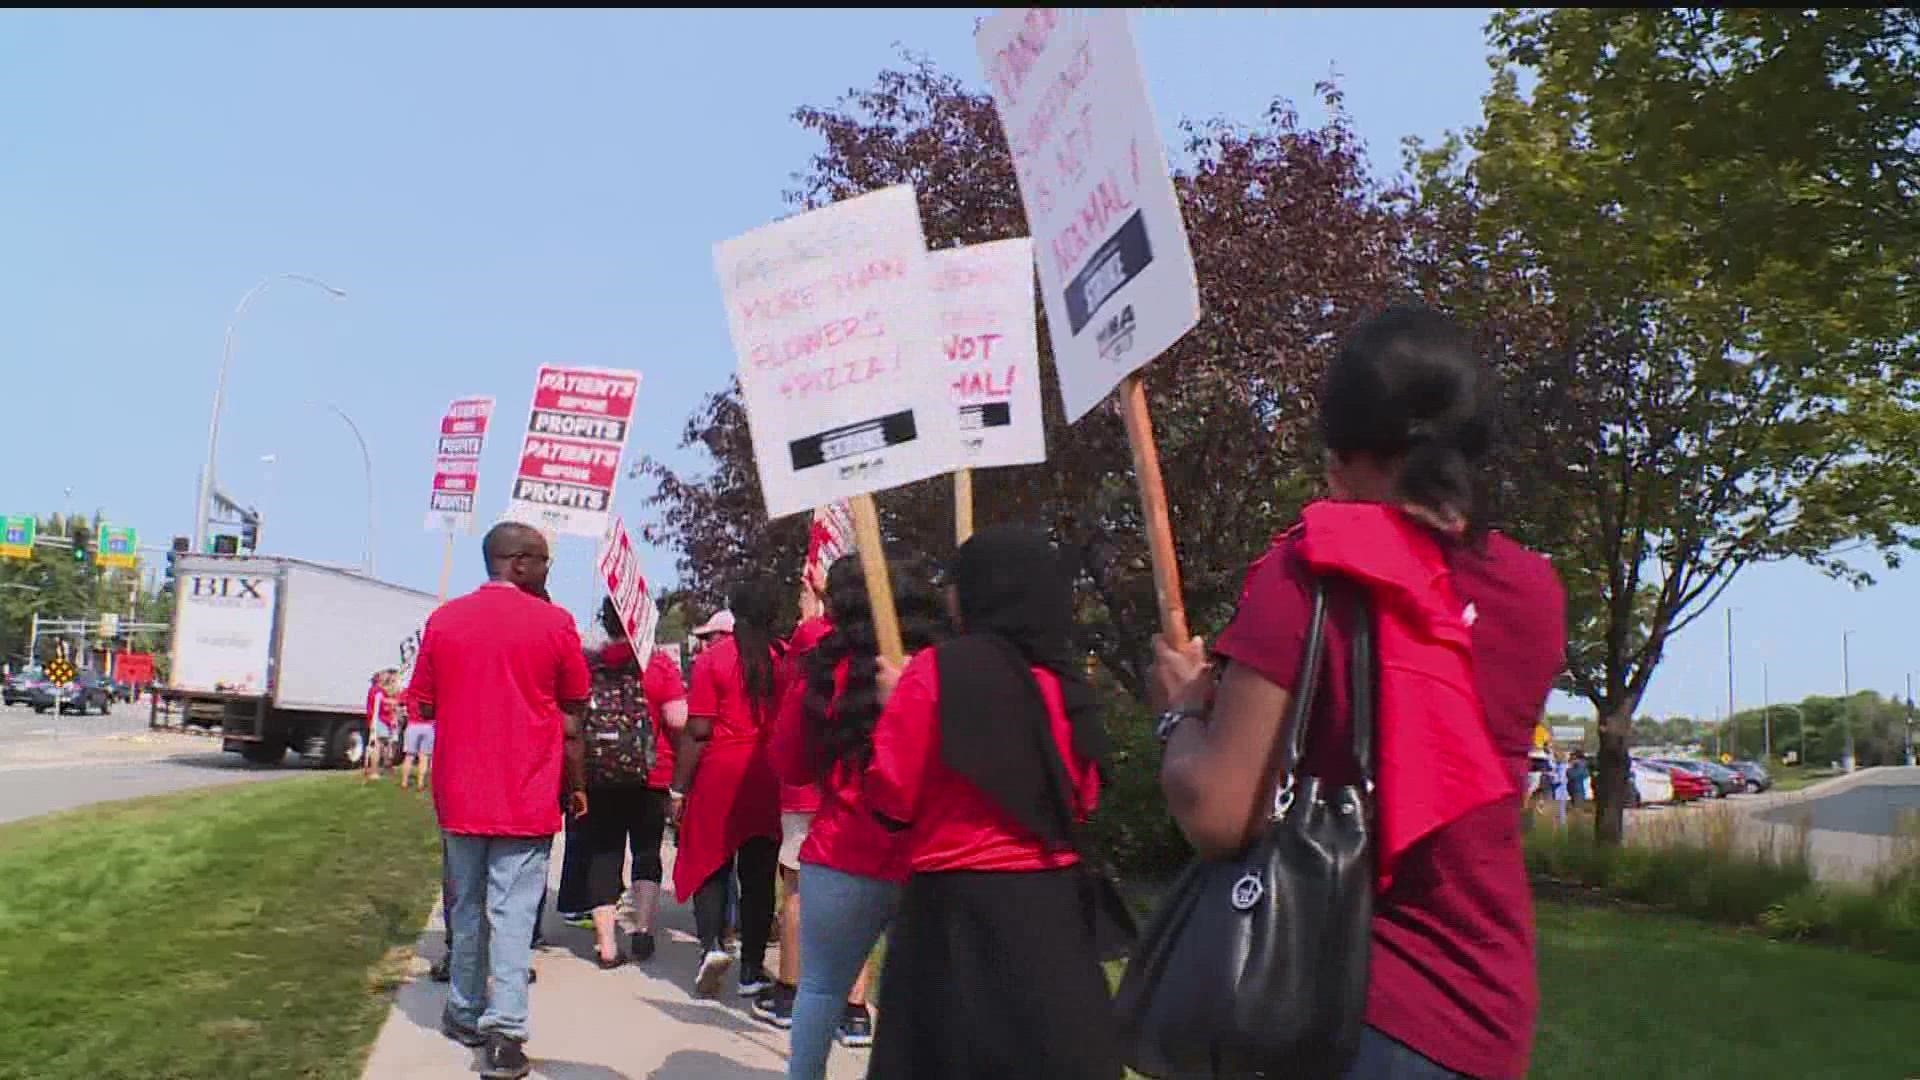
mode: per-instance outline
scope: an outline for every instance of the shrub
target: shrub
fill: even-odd
[[[1136,703],[1115,704],[1108,717],[1114,751],[1099,811],[1092,820],[1091,831],[1123,878],[1138,883],[1161,882],[1174,876],[1192,856],[1192,851],[1169,815],[1158,782],[1161,748],[1153,732],[1153,719]]]

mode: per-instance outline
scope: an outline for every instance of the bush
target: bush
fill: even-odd
[[[1107,717],[1114,750],[1099,810],[1092,820],[1091,831],[1124,880],[1141,883],[1161,882],[1174,876],[1192,856],[1192,850],[1169,815],[1159,784],[1161,748],[1153,733],[1154,721],[1141,705],[1128,701],[1114,706]]]
[[[1534,876],[1594,889],[1612,897],[1732,925],[1755,927],[1776,938],[1825,942],[1867,952],[1920,960],[1920,844],[1910,845],[1889,870],[1867,888],[1820,884],[1812,874],[1805,825],[1796,830],[1794,843],[1784,843],[1772,829],[1744,842],[1738,837],[1738,822],[1726,811],[1677,817],[1644,826],[1631,845],[1605,848],[1596,841],[1590,823],[1576,819],[1566,828],[1535,827],[1526,835],[1525,850],[1528,869]]]

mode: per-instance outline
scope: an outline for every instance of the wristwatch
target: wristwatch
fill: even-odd
[[[1197,719],[1205,715],[1202,710],[1187,708],[1173,708],[1161,713],[1156,724],[1156,736],[1163,745],[1169,740],[1174,731],[1181,722],[1190,719]]]

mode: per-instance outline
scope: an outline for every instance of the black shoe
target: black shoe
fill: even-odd
[[[486,1080],[518,1080],[529,1075],[531,1067],[520,1041],[496,1033],[488,1036],[482,1065],[479,1075]]]
[[[479,1047],[486,1044],[488,1038],[475,1028],[461,1022],[449,1013],[443,1012],[441,1023],[441,1031],[446,1037],[467,1047]]]
[[[449,983],[451,979],[450,962],[450,956],[444,956],[438,960],[434,961],[430,969],[430,978],[436,983]]]
[[[633,963],[644,963],[652,958],[656,950],[656,942],[653,932],[634,932],[630,940],[630,953]]]
[[[797,993],[796,988],[782,984],[778,984],[755,998],[750,1010],[754,1016],[781,1029],[791,1029],[793,1022],[793,1009]]]
[[[757,997],[775,985],[773,980],[762,966],[743,966],[739,978],[739,995],[743,997]]]

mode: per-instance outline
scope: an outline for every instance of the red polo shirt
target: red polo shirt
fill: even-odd
[[[792,667],[794,683],[804,691],[807,667],[804,657],[831,633],[833,628],[831,622],[822,616],[801,621],[789,639],[787,656]],[[781,809],[783,814],[792,813],[817,814],[822,806],[821,791],[816,784],[809,782],[795,784],[783,781],[781,787]]]
[[[563,742],[562,704],[586,701],[592,688],[583,649],[571,618],[561,608],[504,583],[492,582],[441,607],[429,618],[408,693],[414,712],[430,707],[437,732],[433,791],[441,829],[460,835],[534,837],[559,832]]]
[[[659,790],[668,790],[672,786],[676,757],[676,733],[669,730],[664,721],[664,711],[667,705],[687,698],[686,690],[678,664],[665,652],[655,648],[643,677],[643,692],[655,725],[656,763],[648,778],[648,787]]]

